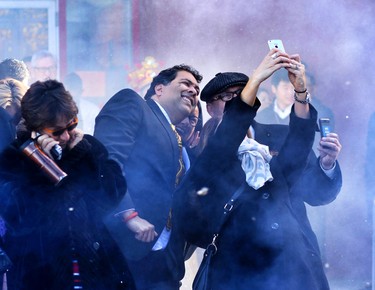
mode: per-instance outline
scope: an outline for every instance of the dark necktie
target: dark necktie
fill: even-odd
[[[182,141],[180,136],[176,130],[174,125],[172,123],[171,125],[172,129],[174,132],[175,133],[178,144],[179,150],[179,160],[178,171],[177,171],[175,184],[177,188],[177,186],[181,180],[181,179],[185,172],[185,167],[182,156]]]
[[[182,156],[182,140],[180,136],[176,130],[174,125],[172,124],[171,123],[171,127],[173,131],[174,132],[178,143],[179,151],[179,161],[178,168],[175,181],[176,188],[181,180],[181,179],[185,172],[185,168]],[[172,215],[172,209],[170,209],[166,225],[167,230],[170,230],[172,225],[171,223]]]

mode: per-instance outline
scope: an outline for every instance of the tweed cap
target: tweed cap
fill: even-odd
[[[245,74],[236,72],[225,72],[223,73],[219,73],[215,75],[215,77],[208,82],[201,92],[200,99],[205,102],[210,102],[213,96],[224,91],[229,87],[241,85],[245,86],[249,78]]]

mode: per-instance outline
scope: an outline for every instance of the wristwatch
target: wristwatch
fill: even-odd
[[[294,97],[295,101],[300,103],[303,104],[309,104],[310,102],[310,95],[308,91],[306,91],[306,95],[305,100],[299,100],[297,96],[297,94],[295,91]]]

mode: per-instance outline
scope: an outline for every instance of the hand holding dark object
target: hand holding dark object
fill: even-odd
[[[20,150],[28,157],[38,165],[41,170],[43,170],[49,178],[57,187],[60,183],[67,175],[64,171],[61,170],[53,160],[46,155],[44,151],[40,148],[35,139],[28,139],[25,143],[21,145]]]
[[[320,154],[320,161],[323,168],[327,170],[332,169],[337,159],[342,147],[341,143],[340,143],[338,135],[335,133],[330,133],[325,137],[321,138],[318,148],[317,148]]]
[[[60,160],[62,157],[62,149],[58,142],[56,141],[52,138],[45,134],[42,135],[38,133],[34,132],[32,132],[32,137],[34,140],[38,145],[51,159],[56,160]]]

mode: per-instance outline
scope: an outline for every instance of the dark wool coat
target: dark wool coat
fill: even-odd
[[[303,196],[293,197],[297,194],[302,172],[309,174],[311,179],[329,179],[316,170],[318,164],[316,160],[310,169],[306,168],[314,137],[317,111],[310,105],[311,119],[299,119],[292,110],[288,135],[277,156],[273,157],[270,165],[274,180],[255,190],[247,185],[222,229],[217,242],[218,250],[212,261],[209,281],[212,289],[293,290],[317,290],[330,289],[324,273],[317,243],[306,216]],[[228,104],[221,124],[196,163],[191,168],[175,195],[174,210],[175,214],[174,225],[189,242],[205,248],[210,242],[223,213],[223,207],[237,188],[244,182],[245,176],[237,156],[237,150],[255,116],[259,102],[252,108],[243,103],[239,97]],[[209,188],[207,196],[197,196],[195,192],[203,187]],[[335,188],[327,199],[331,201],[336,195],[339,189]],[[311,194],[315,191],[316,182],[312,182]]]
[[[8,231],[5,242],[5,248],[14,265],[8,273],[8,289],[73,289],[73,266],[73,260],[77,260],[83,289],[122,289],[117,286],[122,284],[124,289],[132,289],[131,280],[125,260],[110,237],[102,222],[103,217],[116,206],[126,191],[126,182],[117,163],[108,159],[108,154],[104,146],[91,136],[85,135],[83,140],[76,145],[72,150],[63,152],[63,158],[57,164],[69,175],[60,186],[55,187],[34,162],[23,155],[18,147],[25,140],[21,138],[10,145],[0,156],[0,213],[6,221]]]

